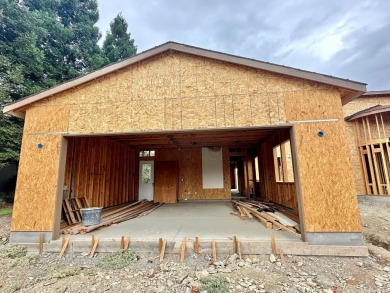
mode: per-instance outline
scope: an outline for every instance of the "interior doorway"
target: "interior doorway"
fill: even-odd
[[[231,156],[230,159],[230,166],[231,194],[232,198],[246,197],[245,196],[245,186],[244,157],[242,156]]]

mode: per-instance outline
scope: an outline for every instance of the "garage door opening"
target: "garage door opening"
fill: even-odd
[[[85,198],[91,206],[101,207],[113,210],[118,207],[141,200],[147,200],[165,205],[179,203],[202,203],[206,205],[216,201],[223,202],[238,199],[252,200],[269,204],[279,209],[287,216],[299,223],[299,213],[294,170],[294,152],[291,146],[291,127],[269,127],[263,128],[203,130],[150,133],[141,133],[105,136],[67,137],[68,143],[67,159],[64,183],[64,199]],[[66,213],[62,213],[63,220],[67,220]]]

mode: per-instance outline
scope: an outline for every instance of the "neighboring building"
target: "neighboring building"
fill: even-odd
[[[361,195],[365,194],[372,195],[390,195],[390,159],[389,139],[390,137],[390,91],[374,91],[365,93],[360,97],[343,106],[344,114],[347,125],[348,137],[357,193]]]
[[[11,231],[11,242],[28,241],[43,232],[46,240],[59,238],[62,196],[86,196],[93,205],[106,207],[142,198],[171,203],[181,200],[202,200],[231,199],[231,187],[238,187],[240,193],[247,196],[254,195],[283,205],[299,216],[303,240],[311,244],[362,245],[361,225],[348,148],[342,105],[360,96],[366,89],[365,84],[175,43],[169,42],[120,62],[6,106],[4,112],[23,118],[25,122]]]

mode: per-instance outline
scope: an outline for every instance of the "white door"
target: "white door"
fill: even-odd
[[[140,161],[139,176],[139,200],[143,200],[144,199],[149,200],[153,200],[154,192],[154,161]]]

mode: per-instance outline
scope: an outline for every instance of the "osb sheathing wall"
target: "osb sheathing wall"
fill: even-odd
[[[353,172],[356,188],[356,194],[365,194],[367,193],[365,188],[364,177],[360,160],[360,154],[358,148],[358,143],[355,130],[354,121],[346,123],[347,134],[347,140],[349,148],[351,160],[354,172]],[[390,105],[390,95],[373,96],[363,96],[359,98],[354,100],[343,106],[344,117],[350,116],[355,113],[377,105]],[[387,114],[382,114],[384,118],[388,121],[385,125],[386,129],[390,129],[390,120],[386,119]],[[371,127],[376,127],[375,120]],[[373,133],[376,134],[376,129],[374,129]],[[362,130],[362,127],[359,128]],[[389,135],[390,138],[390,132]]]
[[[91,82],[37,103],[34,106],[69,107],[70,114],[68,132],[80,134],[158,130],[213,128],[245,126],[273,125],[286,120],[284,110],[284,93],[292,91],[333,90],[330,86],[253,69],[203,58],[195,57],[181,53],[166,53]],[[313,101],[313,106],[319,101]]]
[[[231,195],[230,188],[230,182],[229,159],[228,150],[225,148],[222,149],[223,161],[224,188],[214,189],[203,189],[202,180],[202,152],[201,148],[184,148],[180,149],[162,149],[156,150],[155,161],[166,161],[177,160],[179,165],[179,186],[178,199],[181,200],[221,199],[230,199]]]
[[[68,130],[69,110],[69,106],[52,107],[38,107],[29,109],[26,113],[22,142],[14,204],[11,227],[11,231],[51,231],[55,230],[54,223],[54,218],[56,199],[56,193],[58,185],[58,176],[60,168],[60,161],[61,151],[66,152],[66,149],[61,149],[62,136],[58,132],[64,132]],[[41,144],[41,148],[37,147]]]
[[[91,206],[100,207],[106,207],[125,203],[136,199],[135,186],[136,177],[134,173],[139,169],[136,166],[136,154],[135,150],[112,140],[102,137],[85,137],[81,138],[68,138],[68,147],[65,176],[65,185],[68,191],[68,196],[71,192],[73,197],[87,197]]]
[[[341,231],[356,232],[361,231],[360,219],[354,182],[351,170],[351,165],[348,146],[346,142],[346,132],[341,103],[337,93],[326,92],[308,93],[310,92],[300,93],[295,92],[286,96],[286,119],[294,120],[335,119],[327,122],[295,123],[294,128],[294,138],[300,177],[301,193],[304,210],[304,221],[307,232],[316,232],[320,231],[327,232]],[[322,106],[307,103],[308,99],[321,101]],[[318,136],[319,131],[323,132],[323,137]],[[290,103],[296,105],[287,107]]]
[[[274,125],[306,119],[342,119],[340,92],[331,86],[212,60],[191,56],[183,53],[169,52],[141,62],[137,64],[36,103],[27,110],[26,127],[36,133],[54,132],[58,131],[73,134],[114,133],[159,130],[170,130]],[[338,143],[345,144],[345,128],[336,127],[340,122],[311,124],[307,123],[297,124],[296,128],[298,157],[301,168],[299,174],[302,180],[302,194],[308,231],[360,231],[357,203],[351,188],[350,164],[345,152],[339,153],[340,147],[334,148],[334,144],[330,143],[317,144],[318,149],[310,148],[313,132],[324,127],[325,131],[331,131],[333,136],[324,136],[323,142],[339,136]],[[33,157],[20,171],[19,181],[36,180],[40,182],[40,197],[49,198],[54,196],[54,186],[49,185],[56,179],[43,180],[31,178],[32,174],[44,172],[48,163],[59,156],[53,151],[41,161]],[[39,215],[42,222],[39,227],[46,227],[44,221],[51,221],[50,205],[45,205],[45,211]],[[31,190],[20,190],[18,197],[24,199],[20,206],[32,204],[28,197]],[[327,170],[332,168],[331,177],[337,172],[340,182],[336,184],[323,178],[328,178]],[[320,154],[324,156],[330,153],[329,159],[316,162],[316,156]],[[55,173],[46,172],[45,177],[56,177]],[[308,174],[317,174],[324,179],[319,180]],[[21,221],[21,225],[13,227],[23,230],[25,225]],[[326,200],[322,198],[324,194],[328,196]],[[323,163],[331,164],[324,168]],[[46,120],[42,123],[41,118]]]

